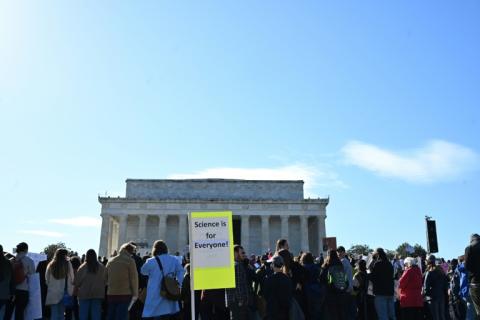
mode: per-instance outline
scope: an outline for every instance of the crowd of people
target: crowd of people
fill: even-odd
[[[0,320],[9,319],[24,320],[24,312],[29,300],[29,276],[39,272],[41,285],[43,316],[52,320],[125,320],[148,319],[255,320],[259,319],[276,320],[365,319],[382,320],[404,319],[461,320],[480,319],[480,236],[474,234],[463,256],[447,261],[432,256],[408,257],[391,261],[382,248],[377,248],[371,256],[354,259],[342,246],[328,251],[326,256],[315,257],[309,252],[292,255],[287,239],[278,239],[275,252],[248,257],[242,245],[234,245],[235,273],[235,288],[194,291],[195,316],[191,314],[190,264],[188,255],[181,257],[169,254],[167,244],[161,240],[154,242],[151,255],[140,257],[136,252],[136,245],[132,242],[124,244],[110,258],[98,257],[93,248],[80,257],[62,248],[57,249],[53,256],[35,266],[33,260],[28,257],[28,245],[24,243],[17,244],[15,256],[4,253],[0,245]]]

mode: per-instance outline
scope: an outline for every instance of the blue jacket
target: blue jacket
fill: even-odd
[[[168,300],[160,295],[160,289],[164,273],[175,276],[180,285],[183,281],[184,271],[178,260],[172,256],[167,254],[156,256],[160,259],[163,269],[162,273],[155,257],[149,258],[141,268],[141,273],[146,276],[148,276],[147,294],[142,317],[146,318],[157,317],[164,315],[176,314],[180,311],[178,301]]]
[[[456,272],[458,271],[460,274],[460,290],[459,294],[463,299],[467,299],[469,296],[469,288],[468,273],[464,265],[464,263],[462,263],[458,265]]]

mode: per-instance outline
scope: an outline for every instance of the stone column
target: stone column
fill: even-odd
[[[188,239],[187,232],[188,232],[187,225],[187,214],[179,214],[178,234],[177,236],[178,242],[177,247],[177,251],[179,251],[181,255],[184,249],[187,244],[187,237]]]
[[[325,252],[323,250],[323,238],[326,237],[325,222],[325,216],[319,216],[317,217],[318,225],[318,237],[319,253],[324,253],[324,257],[325,256]]]
[[[248,215],[242,215],[241,218],[241,244],[244,249],[248,254],[249,252],[248,250],[249,246],[249,236],[250,238],[249,229],[249,220],[250,216]]]
[[[100,240],[99,255],[102,256],[106,256],[108,253],[109,232],[110,216],[111,215],[106,214],[102,214],[102,220],[101,231]]]
[[[285,215],[281,215],[283,216],[280,216],[281,220],[281,237],[288,240],[289,236],[289,231],[288,224],[289,216]]]
[[[169,216],[165,215],[162,214],[158,216],[159,220],[158,230],[159,230],[158,236],[158,240],[162,240],[166,241],[166,237],[167,221],[167,217]]]
[[[127,221],[128,215],[122,215],[120,216],[119,217],[119,234],[118,239],[119,237],[118,244],[118,249],[125,243],[127,242]]]
[[[106,256],[110,256],[112,252],[114,231],[114,223],[113,219],[110,218],[109,221],[108,235],[107,254]]]
[[[300,216],[300,220],[301,226],[300,224],[301,244],[301,250],[304,252],[308,252],[309,250],[308,231],[308,216],[302,215]]]
[[[139,219],[139,223],[138,230],[137,239],[140,243],[141,242],[146,239],[146,225],[147,215],[143,214],[139,214],[141,215],[138,215]]]
[[[270,217],[266,215],[262,215],[261,218],[262,241],[262,252],[270,248],[269,239],[269,219]]]

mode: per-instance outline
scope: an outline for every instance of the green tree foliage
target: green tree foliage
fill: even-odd
[[[356,245],[352,245],[347,251],[348,255],[358,256],[361,255],[367,256],[368,254],[373,252],[373,248],[372,250],[368,245],[364,244],[362,245],[358,244]]]
[[[413,256],[415,257],[425,255],[427,254],[426,250],[420,245],[418,244],[414,244],[416,245],[412,246],[407,242],[405,242],[398,246],[396,250],[397,254],[401,255],[402,259],[408,256]],[[408,252],[407,247],[411,251],[413,248],[413,252]]]
[[[427,254],[426,248],[425,250],[421,245],[417,244],[415,244],[414,247],[414,256],[426,256]]]
[[[411,255],[412,254],[408,252],[408,249],[414,248],[408,242],[404,242],[397,247],[396,252],[399,255],[403,258],[404,258]]]
[[[48,260],[52,259],[56,250],[60,248],[64,249],[68,249],[66,250],[70,251],[70,249],[66,247],[65,243],[61,242],[59,242],[57,243],[51,244],[46,246],[43,250],[42,253],[46,254],[48,259]]]

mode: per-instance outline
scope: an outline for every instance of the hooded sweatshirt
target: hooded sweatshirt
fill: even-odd
[[[465,250],[465,267],[469,273],[469,279],[470,283],[476,284],[480,285],[480,236],[477,234],[473,234],[471,237],[471,241],[470,245]]]

